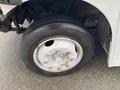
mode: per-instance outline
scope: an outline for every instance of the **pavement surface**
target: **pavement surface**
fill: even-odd
[[[22,35],[18,35],[14,32],[10,32],[5,34],[4,33],[0,33],[0,90],[120,90],[120,67],[116,68],[108,68],[107,65],[107,57],[103,51],[97,52],[97,53],[94,59],[92,60],[87,64],[80,70],[79,71],[69,75],[58,77],[47,77],[40,75],[34,73],[27,69],[24,65],[20,57],[20,44]]]

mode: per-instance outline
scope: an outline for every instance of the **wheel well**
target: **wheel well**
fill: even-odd
[[[14,21],[15,19],[17,26],[17,27],[21,24],[22,25],[27,18],[27,21],[32,22],[39,20],[48,16],[54,16],[58,15],[67,16],[75,19],[81,23],[86,27],[88,28],[88,32],[89,32],[93,35],[99,36],[99,40],[100,42],[107,52],[109,51],[109,45],[112,37],[112,33],[110,25],[107,19],[101,11],[94,6],[81,0],[32,0],[24,3],[20,6],[17,6],[14,10],[13,14],[10,16],[15,15]],[[18,28],[19,30],[20,28],[20,27]]]

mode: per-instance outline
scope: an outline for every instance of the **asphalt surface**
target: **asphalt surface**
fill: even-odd
[[[0,90],[120,90],[120,67],[116,68],[108,68],[107,65],[107,58],[104,52],[103,51],[97,52],[95,58],[92,60],[82,68],[82,69],[75,73],[69,75],[58,77],[47,77],[40,75],[34,73],[27,69],[22,62],[19,51],[20,47],[20,44],[22,35],[18,35],[14,32],[10,32],[5,34],[4,33],[0,33]]]

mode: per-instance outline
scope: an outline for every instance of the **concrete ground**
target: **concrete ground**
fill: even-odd
[[[47,77],[35,74],[27,69],[22,62],[19,51],[20,47],[21,35],[18,35],[14,32],[10,32],[6,34],[0,33],[0,90],[120,90],[120,68],[108,68],[107,65],[107,59],[105,55],[102,51],[99,53],[97,53],[95,59],[91,60],[91,62],[89,63],[83,68],[77,72],[66,76],[56,77]]]

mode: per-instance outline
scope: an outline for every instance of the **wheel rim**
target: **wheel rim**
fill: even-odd
[[[36,47],[33,54],[33,58],[34,62],[39,68],[48,72],[58,73],[59,72],[64,72],[69,70],[73,68],[78,65],[81,61],[83,56],[83,50],[81,45],[77,42],[69,38],[63,37],[54,37],[56,38],[52,38],[45,40]]]

